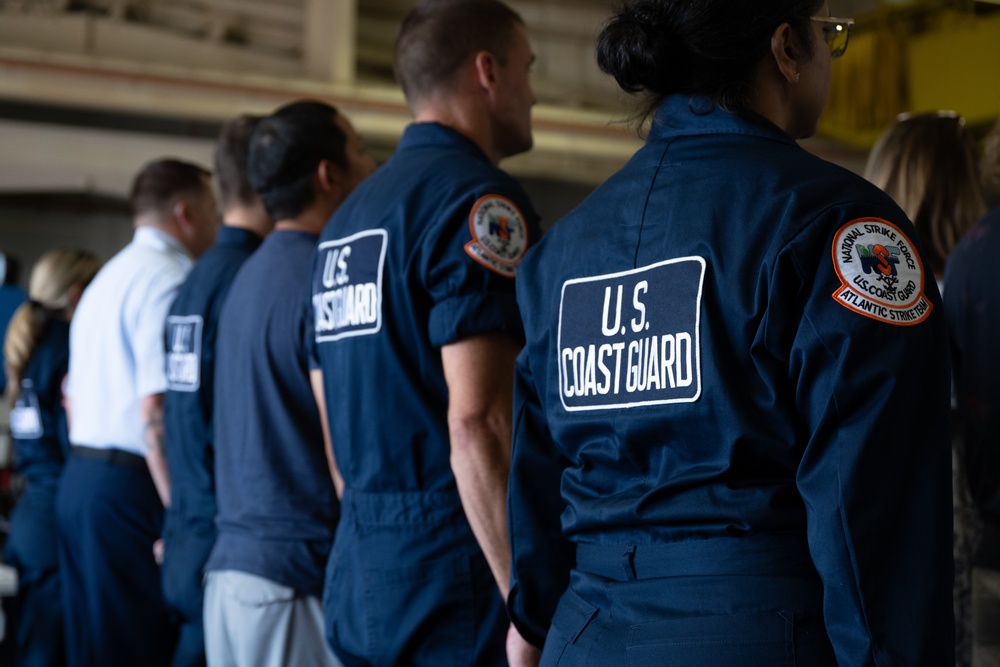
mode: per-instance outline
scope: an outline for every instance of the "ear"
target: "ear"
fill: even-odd
[[[67,294],[69,298],[69,307],[74,308],[78,303],[82,295],[84,288],[81,284],[76,283],[69,286],[67,290]]]
[[[316,167],[315,176],[319,192],[326,193],[336,192],[341,186],[341,182],[343,178],[343,170],[337,165],[330,160],[322,159]]]
[[[497,77],[498,63],[495,56],[491,53],[487,51],[481,51],[475,54],[473,61],[473,65],[476,77],[476,81],[480,88],[492,96],[497,84]]]
[[[804,52],[798,38],[788,23],[783,23],[773,32],[771,40],[771,53],[779,72],[786,82],[790,84],[797,84],[800,78],[800,69],[803,63]]]
[[[174,204],[171,211],[174,222],[180,228],[186,231],[191,227],[191,207],[190,203],[187,199],[182,197],[177,200]]]
[[[187,197],[181,197],[174,204],[172,211],[172,221],[177,231],[177,238],[187,247],[191,249],[188,243],[189,239],[196,239],[201,235],[201,231],[197,213],[191,199]]]

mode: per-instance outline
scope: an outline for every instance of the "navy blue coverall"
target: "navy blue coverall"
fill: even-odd
[[[953,665],[952,579],[948,351],[937,286],[920,258],[913,226],[887,196],[852,173],[814,157],[762,116],[728,114],[704,99],[675,96],[661,104],[646,143],[628,164],[565,218],[527,255],[518,272],[518,298],[528,341],[518,361],[509,514],[514,569],[508,609],[523,634],[544,647],[542,665],[898,665]]]
[[[214,523],[216,512],[213,429],[213,400],[215,380],[215,345],[220,311],[234,277],[244,262],[261,244],[261,237],[245,229],[222,226],[213,245],[197,262],[180,289],[167,318],[165,342],[168,386],[164,399],[166,443],[165,452],[171,480],[171,505],[165,511],[162,583],[165,601],[179,617],[180,632],[172,667],[204,665],[203,598],[203,569],[216,538]]]
[[[324,605],[330,643],[345,665],[504,665],[507,622],[498,588],[463,511],[451,465],[447,418],[448,393],[439,348],[467,337],[498,331],[522,339],[513,276],[524,250],[539,237],[537,217],[520,185],[492,164],[476,144],[444,125],[430,123],[409,125],[394,156],[352,193],[331,219],[321,236],[312,285],[318,359],[324,373],[325,393],[335,457],[345,482],[341,519],[329,565]]]
[[[70,450],[62,390],[62,384],[68,369],[69,345],[69,324],[62,319],[50,318],[23,374],[20,393],[11,414],[11,430],[14,441],[15,468],[25,478],[25,488],[12,513],[8,538],[5,548],[5,561],[18,570],[18,592],[8,611],[5,644],[12,643],[16,659],[14,664],[30,667],[58,667],[65,664],[64,618],[61,600],[55,501],[58,482]]]

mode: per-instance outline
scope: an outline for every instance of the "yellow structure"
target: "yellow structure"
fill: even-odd
[[[907,54],[909,68],[907,75],[911,110],[915,112],[952,109],[964,116],[969,123],[983,123],[992,121],[1000,112],[1000,13],[973,19],[968,14],[946,13],[939,16],[937,29],[915,37],[908,43]]]
[[[857,27],[845,56],[833,64],[831,98],[819,129],[821,135],[860,148],[869,148],[898,113],[955,110],[971,124],[990,124],[1000,113],[1000,13],[977,17],[968,12],[947,11],[930,15],[885,13]]]

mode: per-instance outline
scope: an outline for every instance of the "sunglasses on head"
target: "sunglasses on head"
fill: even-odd
[[[965,119],[957,112],[953,110],[939,110],[923,113],[903,112],[898,114],[895,119],[899,123],[922,117],[933,117],[937,119],[941,119],[947,121],[952,121],[963,127],[965,124]]]

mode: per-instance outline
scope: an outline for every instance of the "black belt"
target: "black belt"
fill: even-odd
[[[125,467],[136,471],[147,472],[148,468],[145,458],[137,454],[115,448],[97,448],[73,445],[71,449],[71,455],[81,458],[86,458],[109,463],[113,465]]]
[[[579,543],[576,550],[578,570],[618,581],[678,576],[765,574],[791,574],[816,573],[804,537],[776,536],[757,537],[693,539],[672,543],[643,545]]]

